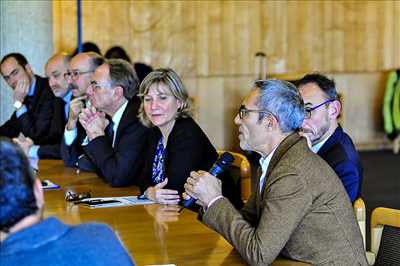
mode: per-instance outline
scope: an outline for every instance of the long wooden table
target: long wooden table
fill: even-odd
[[[68,224],[78,224],[86,222],[99,222],[108,224],[120,238],[137,265],[164,264],[189,265],[247,265],[238,253],[222,236],[207,227],[197,220],[197,214],[186,209],[179,213],[176,206],[169,206],[156,204],[139,206],[91,209],[65,201],[65,195],[69,191],[81,193],[91,191],[92,197],[110,197],[136,195],[140,192],[137,187],[112,188],[94,174],[85,172],[78,173],[72,168],[65,168],[61,161],[43,160],[39,162],[38,176],[41,180],[48,179],[61,186],[61,190],[45,190],[45,217],[54,216]],[[278,259],[272,265],[308,265],[301,263]]]

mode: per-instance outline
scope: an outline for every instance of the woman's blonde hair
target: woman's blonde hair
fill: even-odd
[[[138,117],[143,125],[147,127],[152,127],[153,125],[145,113],[144,108],[144,97],[148,92],[150,88],[153,84],[162,84],[166,85],[174,97],[181,102],[181,106],[178,110],[176,118],[183,117],[191,117],[191,103],[186,89],[181,80],[175,71],[169,68],[160,68],[151,72],[145,77],[140,86],[139,91],[139,96],[141,100],[141,103],[138,114]]]

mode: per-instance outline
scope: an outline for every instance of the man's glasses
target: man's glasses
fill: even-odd
[[[313,107],[305,107],[305,119],[310,119],[312,115],[312,112],[320,107],[330,103],[331,102],[335,101],[335,99],[329,99],[318,105]]]
[[[267,110],[260,110],[248,109],[243,105],[241,105],[238,111],[239,117],[241,119],[245,118],[246,117],[248,113],[253,112],[268,114],[271,114],[271,112]]]
[[[87,198],[91,198],[91,194],[90,191],[85,193],[74,193],[69,191],[66,196],[66,201],[72,202],[85,199]]]
[[[67,80],[71,78],[72,80],[76,80],[80,77],[78,76],[89,73],[93,73],[95,71],[82,71],[82,72],[78,70],[74,70],[72,71],[68,71],[64,74],[64,78]]]

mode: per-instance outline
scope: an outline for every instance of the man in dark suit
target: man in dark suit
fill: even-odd
[[[140,101],[137,95],[139,83],[135,72],[132,66],[124,60],[118,59],[111,59],[96,69],[86,93],[92,106],[83,109],[79,117],[79,121],[85,130],[86,136],[82,144],[84,155],[95,167],[96,173],[108,183],[115,187],[131,185],[139,175],[142,167],[144,158],[143,153],[146,146],[147,140],[148,129],[141,124],[137,116]]]
[[[338,121],[341,110],[341,104],[338,98],[334,81],[321,74],[313,73],[305,76],[296,82],[296,84],[303,98],[305,105],[306,115],[302,126],[304,135],[308,137],[312,145],[311,149],[325,160],[334,170],[342,182],[351,201],[354,202],[360,195],[363,174],[359,156],[349,135],[344,132]]]
[[[83,156],[83,151],[81,145],[85,135],[85,131],[78,120],[78,116],[87,103],[86,98],[86,92],[96,68],[101,65],[104,61],[103,57],[96,53],[92,52],[76,54],[71,60],[68,67],[68,71],[65,73],[65,77],[71,89],[73,96],[70,106],[67,123],[65,127],[63,139],[61,143],[61,156],[66,166],[73,167],[79,166],[79,169],[89,171],[95,171],[95,166]],[[79,160],[80,157],[83,160]]]
[[[60,135],[61,136],[63,135],[65,125],[68,117],[69,107],[72,95],[70,88],[64,76],[66,72],[71,58],[68,54],[59,53],[52,56],[48,61],[45,67],[45,71],[51,89],[57,98],[54,101],[54,114],[49,131]],[[61,139],[60,137],[60,142],[53,144],[38,145],[31,140],[28,136],[26,139],[22,139],[18,138],[14,139],[22,148],[27,156],[32,160],[45,159],[61,159],[60,146]]]
[[[12,53],[3,57],[0,63],[1,74],[6,82],[13,90],[14,106],[16,110],[9,120],[0,127],[0,136],[5,136],[11,138],[18,137],[21,133],[26,137],[31,138],[35,143],[42,144],[57,143],[60,141],[61,135],[53,132],[49,132],[54,110],[53,104],[55,97],[49,87],[47,79],[34,75],[30,66],[24,56],[18,53]]]
[[[297,133],[302,124],[304,116],[304,106],[300,94],[292,84],[277,80],[264,80],[255,82],[255,87],[244,100],[235,119],[235,123],[239,126],[239,135],[240,145],[243,150],[255,151],[261,155],[260,163],[262,171],[255,193],[253,193],[243,209],[239,211],[222,195],[220,181],[205,171],[192,172],[185,185],[184,199],[192,195],[203,208],[202,221],[208,226],[220,233],[235,247],[249,265],[269,265],[280,254],[291,259],[317,265],[367,265],[361,234],[355,219],[352,207],[344,189],[334,172],[322,159],[309,150],[306,140]]]

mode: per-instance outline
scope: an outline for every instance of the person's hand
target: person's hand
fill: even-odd
[[[180,197],[177,190],[165,189],[163,188],[167,185],[168,181],[167,177],[164,181],[158,184],[153,187],[152,186],[147,188],[144,194],[145,194],[147,198],[161,204],[171,204],[176,205],[180,202]]]
[[[222,195],[221,180],[213,176],[209,173],[204,171],[192,171],[186,182],[184,186],[185,190],[185,193],[183,193],[183,198],[187,199],[190,197],[196,199],[196,203],[203,206],[203,208],[207,208],[210,202],[217,197]]]
[[[14,101],[19,101],[22,103],[24,100],[29,91],[29,81],[25,79],[22,79],[18,81],[16,86],[13,92],[13,95]]]
[[[78,120],[78,117],[84,107],[84,100],[86,99],[86,95],[85,95],[78,97],[71,100],[69,110],[69,115],[67,125],[67,129],[70,130],[76,128],[76,124]]]
[[[150,204],[148,205],[144,205],[144,207],[148,214],[154,218],[154,227],[156,238],[160,241],[164,241],[165,239],[165,232],[168,232],[168,223],[178,221],[180,213],[179,214],[180,207],[177,205],[166,205]]]
[[[32,139],[28,137],[24,138],[19,137],[17,138],[13,138],[13,142],[19,145],[22,149],[27,157],[29,156],[29,151],[30,147],[34,144]]]
[[[96,111],[95,107],[91,107],[83,109],[79,115],[79,121],[85,130],[90,141],[96,138],[97,137],[105,135],[105,128],[108,126],[109,122],[107,118],[105,117],[105,113]]]

